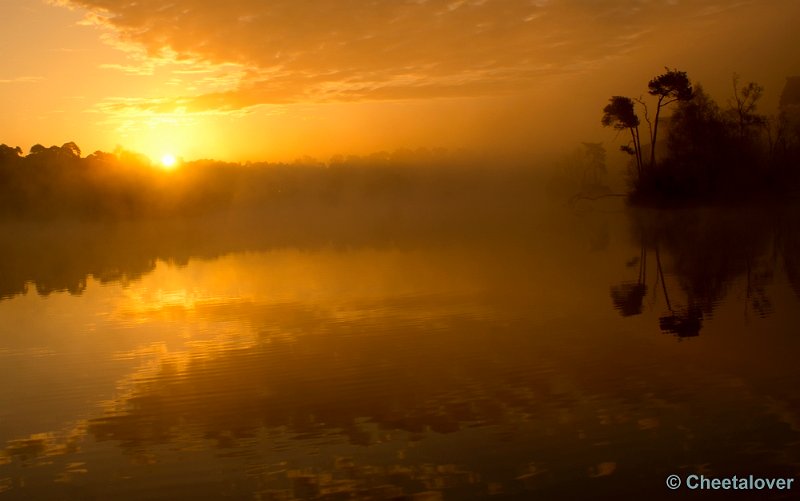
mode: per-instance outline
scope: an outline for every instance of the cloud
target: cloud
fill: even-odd
[[[0,78],[0,84],[21,83],[33,83],[42,81],[44,77],[38,76],[18,76],[20,77],[8,78],[4,79]]]
[[[184,63],[181,76],[197,76],[216,68],[213,78],[225,79],[219,65],[233,65],[239,70],[213,91],[199,90],[181,103],[191,110],[244,108],[261,104],[402,99],[499,95],[524,91],[543,79],[578,72],[588,72],[639,47],[653,31],[671,23],[682,23],[686,29],[691,20],[711,16],[731,7],[729,2],[702,0],[687,2],[656,0],[312,0],[304,2],[293,0],[174,0],[167,3],[160,0],[60,0],[68,5],[88,9],[87,21],[110,29],[120,47],[128,47],[139,61],[138,66],[115,65],[115,69],[138,74],[152,74],[155,60]]]
[[[107,63],[99,65],[100,68],[105,69],[117,70],[127,74],[136,75],[149,76],[153,75],[153,64],[147,64],[126,65],[118,64],[111,64]]]

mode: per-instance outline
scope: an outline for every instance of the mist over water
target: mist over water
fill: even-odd
[[[6,222],[3,233],[0,314],[0,366],[13,382],[0,388],[0,497],[11,499],[177,499],[482,499],[569,499],[616,495],[668,497],[663,480],[672,473],[796,475],[800,464],[797,379],[798,229],[796,208],[660,212],[625,208],[618,200],[544,203],[521,212],[496,200],[458,215],[433,211],[368,213],[342,219],[334,214],[280,219],[254,214],[247,218],[224,214],[146,221]]]

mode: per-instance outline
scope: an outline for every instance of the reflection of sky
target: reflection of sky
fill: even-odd
[[[389,478],[415,492],[443,487],[505,490],[553,485],[573,479],[617,478],[656,460],[646,450],[671,450],[687,465],[703,457],[718,465],[728,456],[745,460],[743,430],[725,416],[732,411],[752,417],[759,429],[784,423],[755,440],[777,451],[799,432],[790,389],[774,383],[793,374],[785,346],[797,314],[775,302],[776,314],[742,329],[738,302],[722,305],[700,338],[684,344],[657,332],[658,304],[637,318],[621,319],[608,303],[608,286],[628,272],[623,263],[639,250],[620,243],[590,254],[574,243],[559,250],[557,260],[545,246],[512,249],[448,248],[421,250],[278,251],[231,255],[212,261],[192,261],[181,267],[158,263],[153,271],[126,287],[89,282],[82,296],[55,293],[43,299],[32,292],[0,303],[1,365],[17,382],[0,390],[5,450],[0,478],[11,478],[22,464],[34,465],[42,480],[64,474],[72,483],[102,482],[110,464],[152,488],[201,476],[216,488],[236,477],[242,489],[364,489]],[[734,436],[724,447],[699,437]],[[134,488],[130,480],[120,479],[118,489]],[[747,337],[758,330],[760,344]],[[794,448],[783,451],[797,459]]]

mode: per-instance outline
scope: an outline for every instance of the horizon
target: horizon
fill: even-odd
[[[731,95],[731,77],[735,73],[766,88],[758,111],[773,115],[786,77],[800,74],[800,63],[785,47],[796,45],[797,37],[785,20],[800,16],[800,4],[787,0],[773,2],[768,9],[755,2],[607,2],[603,4],[569,1],[510,2],[502,8],[489,1],[382,2],[368,8],[358,1],[346,5],[321,1],[312,9],[281,2],[268,7],[246,0],[222,8],[183,0],[164,5],[154,1],[26,0],[4,8],[0,41],[10,58],[0,74],[0,95],[7,118],[0,127],[0,141],[27,151],[35,144],[59,145],[73,140],[87,152],[123,149],[147,155],[154,163],[165,157],[243,162],[290,162],[302,157],[323,158],[407,149],[436,148],[547,157],[586,141],[617,145],[615,132],[600,127],[600,113],[609,95],[646,95],[646,82],[666,66],[682,69],[723,106]]]

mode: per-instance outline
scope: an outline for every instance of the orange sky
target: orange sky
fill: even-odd
[[[544,151],[570,147],[578,141],[613,141],[614,133],[599,126],[601,110],[612,93],[635,96],[645,93],[647,80],[669,65],[687,71],[692,79],[701,82],[722,105],[729,96],[732,72],[767,87],[761,111],[773,112],[786,75],[800,75],[800,2],[789,0],[281,0],[2,0],[0,7],[0,42],[4,63],[0,69],[0,141],[26,150],[37,141],[46,145],[75,141],[88,153],[122,146],[158,158],[167,152],[189,159],[204,157],[231,160],[290,160],[306,154],[323,158],[338,153],[363,153],[407,147],[460,147]]]

